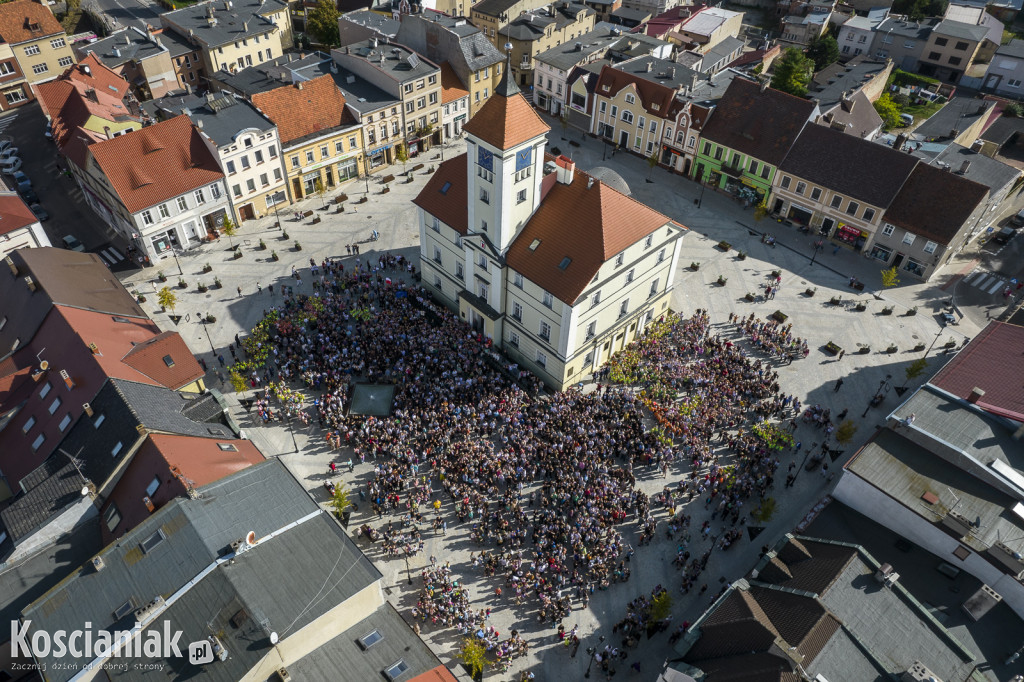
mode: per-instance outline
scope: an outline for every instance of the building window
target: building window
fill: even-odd
[[[48,409],[50,415],[53,415],[58,410],[62,403],[61,397],[56,397]]]
[[[462,263],[456,261],[455,276],[460,280],[464,280],[464,269]]]
[[[885,236],[891,236],[895,230],[895,226],[891,224],[886,223],[881,233]]]
[[[315,160],[315,155],[313,150],[306,150],[305,153],[306,162],[312,164]]]
[[[634,104],[635,102],[635,96],[632,94],[627,93],[625,96],[625,102],[628,104]]]
[[[850,201],[847,207],[846,212],[848,215],[856,217],[857,212],[859,208],[859,203],[852,201]]]
[[[619,254],[618,254],[615,260],[615,267],[618,267],[622,265],[624,261],[624,252]]]
[[[806,183],[802,182],[798,182],[796,186],[795,191],[798,195],[803,195],[806,189]]]
[[[238,198],[242,196],[241,184],[234,184],[232,187],[232,192],[234,197]]]
[[[489,195],[488,191],[484,188],[480,188],[480,200],[485,204],[489,204]]]
[[[1008,87],[1017,88],[1021,86],[1022,81],[1018,79],[1008,79],[1007,82]]]
[[[520,343],[520,339],[519,335],[515,332],[510,332],[509,339],[509,344],[513,347],[518,348]]]
[[[546,363],[547,357],[541,352],[537,350],[536,357],[536,363],[542,368],[546,367]]]
[[[543,292],[542,301],[543,305],[548,308],[553,308],[553,297],[551,293],[546,291]]]
[[[160,204],[158,207],[158,211],[161,218],[169,218],[170,214],[167,204]]]
[[[653,243],[653,233],[652,235],[648,235],[645,240],[644,247],[645,249],[651,247]]]
[[[39,75],[48,72],[48,65],[45,63],[41,63],[33,66],[32,68],[34,74]]]
[[[962,61],[960,57],[959,57],[952,56],[948,58],[948,63],[953,66],[960,65]]]
[[[781,188],[788,190],[791,184],[791,178],[788,176],[783,176],[781,183]]]
[[[433,261],[441,265],[442,261],[442,255],[441,251],[439,247],[435,246],[434,248]]]
[[[523,275],[517,272],[513,276],[513,285],[519,289],[523,289]]]
[[[912,245],[915,241],[917,237],[913,234],[908,232],[903,235],[902,243],[906,245]]]
[[[293,168],[298,168],[300,165],[298,156],[292,156],[290,160]],[[371,141],[372,143],[372,138]]]
[[[963,51],[968,49],[968,43],[964,41],[958,41],[953,48],[959,51]]]
[[[249,179],[246,183],[247,189],[249,193],[255,192],[256,191],[255,180],[251,179]]]
[[[33,442],[31,446],[32,451],[34,452],[38,451],[41,446],[46,439],[45,434],[40,433]]]
[[[62,57],[58,59],[58,65],[61,67],[69,67],[74,63],[74,59],[69,56],[65,56],[67,57]]]
[[[594,293],[592,300],[591,308],[593,308],[600,304],[601,298],[601,291],[599,290]]]
[[[58,425],[58,430],[63,433],[71,422],[72,418],[70,412],[63,417],[61,421]]]
[[[628,284],[632,282],[634,278],[635,274],[635,268],[630,270],[627,274],[625,279],[625,283]]]
[[[159,488],[161,484],[161,482],[158,476],[154,476],[154,478],[145,489],[146,495],[148,497],[152,497]]]
[[[22,428],[23,433],[27,433],[32,429],[36,422],[35,417],[30,416],[28,420],[27,419]]]
[[[842,202],[842,197],[837,195],[833,195],[830,205],[832,209],[840,209]]]
[[[111,453],[111,457],[115,457],[120,453],[123,448],[123,441],[118,441],[116,445],[112,448]]]
[[[479,254],[478,265],[484,273],[488,271],[488,262],[486,256],[483,254]]]
[[[154,221],[150,211],[149,210],[145,210],[141,212],[142,221],[146,225],[153,225]]]
[[[620,307],[619,316],[620,318],[628,314],[629,307],[629,303],[628,298],[620,303]]]
[[[930,52],[928,58],[928,59],[933,61],[937,61],[939,60],[941,56],[939,52]]]
[[[665,258],[666,253],[666,249],[661,249],[659,252],[657,259],[657,264],[659,264],[663,262]]]
[[[21,89],[18,89],[9,91],[3,94],[8,105],[13,105],[22,102],[27,101],[27,97]]]
[[[870,222],[873,218],[875,214],[875,210],[871,208],[865,208],[863,216],[863,220]]]
[[[328,148],[328,145],[322,145],[320,148],[320,153],[321,159],[326,158],[330,156]]]
[[[113,532],[121,522],[121,517],[116,503],[111,502],[110,505],[104,513],[104,520],[107,527],[110,532]]]
[[[551,329],[549,324],[545,321],[541,321],[539,327],[539,336],[542,340],[546,341],[550,341],[550,337]]]
[[[440,276],[435,275],[434,280],[434,285],[437,290],[442,291],[443,291],[442,281],[440,277]]]
[[[206,201],[204,193],[202,189],[194,191],[194,197],[197,204],[204,204]]]
[[[658,292],[658,281],[656,278],[651,284],[649,295],[649,297],[654,297]]]
[[[264,162],[264,159],[263,154],[261,150],[255,150],[254,155],[257,164],[260,164]]]
[[[711,145],[709,142],[705,142],[703,146],[703,154],[707,156],[711,156]]]
[[[632,123],[634,119],[632,112],[628,110],[623,110],[621,116],[621,120],[626,123]]]
[[[260,181],[262,186],[265,187],[269,185],[270,184],[268,175],[266,173],[262,173],[260,176]]]
[[[593,338],[596,334],[596,321],[593,321],[588,324],[586,331],[586,339],[589,340]]]
[[[813,187],[811,193],[810,198],[815,201],[819,200],[822,194],[822,190],[817,187]]]
[[[925,253],[931,254],[935,252],[937,248],[938,244],[932,241],[927,241],[923,249]]]
[[[527,189],[522,189],[517,194],[517,199],[515,203],[520,204],[525,202],[527,198]]]
[[[763,179],[768,179],[771,173],[771,167],[766,164],[761,167],[760,177]]]
[[[27,56],[33,56],[41,53],[39,45],[32,45],[25,48],[24,51]]]
[[[937,37],[935,41],[935,45],[938,46],[945,46],[948,44],[948,40],[945,38],[941,37]]]

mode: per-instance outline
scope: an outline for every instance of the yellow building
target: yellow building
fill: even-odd
[[[342,182],[360,176],[360,170],[365,164],[360,124],[346,107],[345,97],[339,90],[330,74],[252,95],[252,103],[278,127],[285,173],[292,202],[297,201],[318,193],[318,188],[328,191]]]
[[[534,57],[550,49],[573,41],[594,29],[596,12],[582,3],[563,1],[524,13],[498,31],[499,39],[506,44],[511,44],[511,65],[513,76],[518,84],[524,86],[533,84]]]
[[[222,69],[231,73],[281,56],[284,50],[293,46],[292,26],[287,4],[281,0],[209,0],[201,3],[159,15],[166,28],[177,33],[199,49],[205,73],[211,77]]]
[[[68,67],[76,62],[63,28],[47,7],[28,0],[19,0],[0,5],[0,39],[10,46],[28,83],[35,84],[56,78]]]

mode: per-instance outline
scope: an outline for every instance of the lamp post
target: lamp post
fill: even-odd
[[[931,343],[925,353],[922,359],[926,359],[937,341],[941,335],[945,330],[945,325],[946,324],[942,323],[936,336]]]
[[[181,268],[180,263],[177,258],[177,254],[176,249],[172,246],[170,249],[175,262],[179,272],[179,275],[183,275],[183,272]]]
[[[409,554],[408,548],[404,554],[407,576],[407,583],[410,585],[414,584],[411,575],[411,570],[409,564]]]
[[[891,379],[891,374],[887,374],[883,380],[882,379],[877,391],[876,396],[883,395],[883,388],[885,393],[888,393],[891,387],[890,381]],[[869,402],[861,418],[866,418],[868,412],[872,406],[870,399]]]
[[[205,333],[209,343],[211,347],[211,350],[214,356],[214,359],[216,362],[217,354],[215,347],[209,334],[205,317],[198,321],[202,326],[202,328]]]
[[[817,253],[823,250],[823,240],[819,240],[813,243],[814,249],[810,262],[810,265],[813,265],[816,259]]]
[[[590,660],[586,671],[584,677],[588,679],[590,678],[590,672],[593,661],[597,652],[597,647],[591,646],[586,649],[586,651],[590,656]],[[599,643],[604,641],[605,638],[602,634],[599,638]]]

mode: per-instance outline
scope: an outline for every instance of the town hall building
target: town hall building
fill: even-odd
[[[557,391],[582,380],[639,335],[651,321],[667,313],[685,228],[605,182],[576,169],[569,157],[544,154],[549,128],[531,107],[506,69],[495,94],[464,127],[468,152],[443,163],[416,199],[421,240],[422,285],[524,369],[531,371]]]

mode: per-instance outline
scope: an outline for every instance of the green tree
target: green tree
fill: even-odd
[[[949,3],[948,0],[894,0],[892,7],[892,14],[904,14],[914,21],[919,21],[928,17],[940,17],[944,16]]]
[[[320,178],[317,178],[314,182],[314,191],[321,200],[324,209],[326,209],[326,203],[324,199],[326,191],[326,187]]]
[[[820,37],[812,42],[807,51],[807,57],[814,62],[816,70],[820,70],[839,60],[839,47],[835,38],[827,32]]]
[[[235,392],[243,392],[249,387],[245,379],[236,369],[233,368],[229,370],[229,380]]]
[[[651,600],[650,614],[652,621],[662,621],[670,615],[673,602],[671,595],[668,591],[662,591]]]
[[[331,506],[339,517],[343,515],[345,511],[352,507],[352,503],[350,491],[345,483],[339,481],[335,486],[335,493],[331,501]]]
[[[768,497],[761,501],[761,503],[752,513],[754,519],[763,523],[769,522],[774,515],[776,510],[776,501],[774,497]]]
[[[308,32],[312,34],[321,44],[337,47],[340,43],[338,22],[339,12],[334,0],[319,0],[317,5],[308,15],[306,27]]]
[[[1018,102],[1012,101],[1007,103],[1003,110],[1003,114],[1006,116],[1019,118],[1024,117],[1024,106]]]
[[[775,89],[797,96],[802,97],[807,93],[809,84],[814,68],[814,62],[808,58],[797,48],[791,47],[785,49],[782,55],[774,65],[774,70],[770,86]]]
[[[853,421],[848,419],[842,422],[836,430],[835,435],[837,442],[845,445],[851,441],[858,427],[854,423]]]
[[[230,216],[225,216],[221,229],[223,233],[229,237],[229,244],[232,250],[234,249],[233,242],[233,237],[237,232],[237,226],[231,218]]]
[[[177,296],[169,287],[165,286],[158,293],[158,303],[164,308],[170,308],[173,314],[177,301]]]
[[[886,129],[890,129],[901,125],[900,116],[900,110],[898,106],[892,99],[888,92],[881,95],[873,104],[874,108],[881,118]]]
[[[395,156],[396,160],[403,163],[403,168],[407,168],[407,163],[409,159],[409,156],[407,147],[404,143],[400,143],[396,148]]]
[[[462,646],[455,657],[462,662],[470,673],[473,678],[477,678],[485,670],[489,663],[485,646],[474,637],[468,637],[463,640]]]
[[[889,288],[897,286],[900,282],[896,268],[895,266],[889,269],[881,271],[882,282],[883,288]]]
[[[921,375],[925,370],[927,366],[927,358],[919,358],[906,367],[905,374],[908,382]]]
[[[759,221],[766,217],[769,211],[767,201],[766,199],[762,199],[757,205],[754,212],[754,217],[755,221]]]
[[[649,168],[649,172],[648,179],[650,179],[653,174],[653,170],[659,164],[659,158],[656,150],[651,155],[646,158],[646,162]]]

